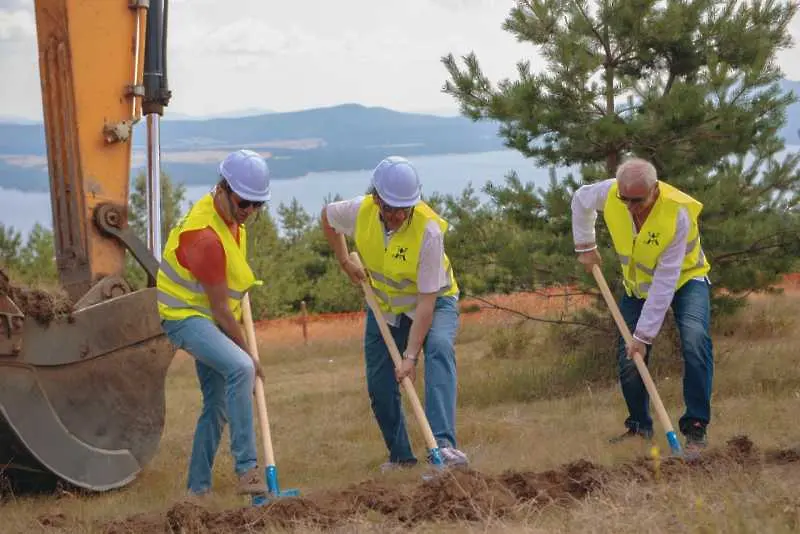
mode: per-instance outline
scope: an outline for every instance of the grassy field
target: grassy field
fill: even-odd
[[[215,468],[214,495],[199,507],[183,502],[187,460],[201,399],[191,360],[179,352],[168,376],[168,420],[160,452],[139,479],[123,490],[89,497],[64,493],[48,498],[7,495],[0,502],[1,532],[259,532],[332,530],[338,532],[724,532],[792,532],[800,528],[800,461],[793,449],[800,441],[796,419],[800,404],[800,293],[793,291],[781,296],[754,296],[748,310],[736,319],[720,321],[714,331],[716,366],[708,458],[696,466],[684,466],[667,459],[657,463],[644,443],[609,446],[607,439],[623,430],[624,404],[614,379],[614,360],[576,351],[551,327],[493,310],[463,315],[458,342],[459,388],[458,437],[474,471],[446,475],[426,484],[420,479],[426,468],[381,476],[377,468],[385,459],[385,449],[369,408],[360,342],[362,318],[358,315],[309,323],[309,345],[303,345],[300,325],[288,320],[259,325],[260,351],[267,375],[267,400],[281,487],[300,489],[304,498],[285,500],[263,509],[246,509],[248,501],[235,495],[227,437],[223,441]],[[665,335],[653,362],[653,374],[674,425],[682,413],[680,364]],[[421,459],[426,447],[408,409],[412,441]],[[542,312],[542,302],[507,301],[503,304],[532,313]],[[660,426],[655,440],[662,454],[668,450]],[[564,299],[552,298],[549,313],[563,310]]]

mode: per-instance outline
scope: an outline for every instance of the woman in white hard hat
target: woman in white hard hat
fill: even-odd
[[[467,456],[457,448],[455,432],[456,390],[457,383],[454,343],[459,324],[458,287],[448,258],[444,250],[444,234],[448,224],[421,200],[421,185],[416,170],[406,159],[394,156],[381,161],[373,171],[371,187],[365,196],[329,204],[323,208],[321,216],[324,232],[344,272],[356,283],[364,279],[365,273],[349,259],[344,235],[352,236],[364,264],[384,317],[378,319],[368,310],[364,341],[367,385],[373,411],[389,452],[389,461],[382,466],[382,470],[414,466],[417,461],[411,449],[401,405],[398,381],[407,376],[414,380],[419,355],[424,348],[425,392],[425,411],[446,466],[467,464]],[[396,371],[375,320],[386,320],[403,358],[402,367]]]
[[[244,222],[270,199],[269,170],[266,161],[254,151],[240,150],[229,154],[219,165],[220,180],[214,189],[199,200],[169,234],[157,279],[158,307],[165,333],[173,343],[193,356],[204,404],[195,431],[187,481],[189,494],[196,497],[210,492],[213,464],[225,423],[230,421],[231,449],[235,471],[239,478],[239,494],[261,494],[267,490],[257,465],[257,453],[252,401],[255,373],[262,377],[260,366],[250,355],[239,323],[242,315],[241,300],[257,281],[247,261],[247,237]]]

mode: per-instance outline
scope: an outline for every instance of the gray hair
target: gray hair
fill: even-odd
[[[629,184],[638,183],[642,183],[649,188],[653,187],[658,181],[657,171],[654,165],[648,161],[641,158],[631,158],[622,163],[617,169],[616,174],[616,178],[618,182],[623,182]]]

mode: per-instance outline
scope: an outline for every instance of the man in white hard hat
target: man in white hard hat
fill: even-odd
[[[710,317],[710,285],[708,277],[710,266],[702,248],[698,220],[702,207],[700,202],[667,183],[658,180],[656,167],[642,158],[631,158],[617,168],[616,177],[580,187],[572,198],[573,234],[578,260],[588,270],[600,262],[594,227],[597,212],[602,211],[620,262],[625,292],[620,301],[620,310],[633,336],[633,342],[628,346],[620,335],[618,355],[619,379],[629,413],[625,421],[626,433],[612,439],[612,443],[639,436],[650,440],[653,433],[653,423],[649,411],[649,400],[645,386],[631,357],[636,351],[648,362],[652,345],[661,328],[667,311],[672,308],[676,320],[684,363],[683,394],[687,409],[679,422],[679,429],[686,438],[686,455],[697,455],[706,445],[706,429],[711,417],[711,397],[714,365],[712,340],[709,333]]]
[[[247,236],[244,223],[270,199],[269,169],[265,160],[254,151],[240,150],[228,155],[219,166],[220,180],[212,191],[198,201],[169,234],[157,279],[158,307],[165,333],[173,343],[193,356],[203,399],[203,407],[196,426],[190,460],[187,485],[190,496],[201,496],[210,492],[213,464],[225,423],[230,422],[230,445],[241,494],[259,494],[267,491],[257,464],[257,453],[252,401],[255,375],[263,376],[259,365],[249,353],[240,323],[243,297],[258,282],[247,261]]]
[[[371,187],[366,195],[325,205],[321,215],[324,232],[343,270],[355,284],[365,279],[365,273],[349,259],[344,235],[352,236],[384,316],[376,317],[368,309],[364,340],[367,386],[373,412],[388,450],[388,462],[382,465],[382,470],[414,466],[417,461],[411,449],[401,405],[398,382],[408,375],[414,381],[418,359],[424,348],[425,392],[425,411],[445,465],[462,465],[467,463],[467,456],[457,448],[455,426],[457,377],[454,344],[459,322],[458,297],[459,291],[450,262],[444,250],[444,234],[448,224],[421,200],[421,184],[415,168],[404,158],[394,156],[382,160],[373,171]],[[402,366],[397,372],[377,325],[378,319],[387,321],[398,348],[403,354]]]

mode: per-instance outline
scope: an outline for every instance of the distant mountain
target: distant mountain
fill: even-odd
[[[19,117],[11,115],[0,115],[0,124],[14,124],[23,125],[38,124],[42,121],[31,120],[23,117]]]
[[[316,172],[370,169],[384,156],[396,154],[410,157],[428,155],[487,152],[506,148],[498,133],[499,124],[489,121],[473,122],[465,117],[401,112],[379,107],[367,107],[356,103],[335,106],[290,112],[272,112],[256,109],[233,112],[236,117],[187,117],[167,112],[161,126],[162,169],[177,182],[189,185],[207,185],[217,180],[216,165],[225,153],[240,148],[255,149],[267,157],[274,179],[289,179]],[[41,123],[4,123],[0,116],[0,187],[45,191],[49,186],[43,128]],[[144,120],[135,126],[132,174],[139,173],[146,164],[146,125]],[[789,107],[786,126],[780,132],[788,145],[800,145],[800,102]],[[800,98],[800,81],[783,80],[782,89],[794,91]]]
[[[217,178],[216,165],[225,153],[240,148],[252,148],[267,157],[273,175],[277,180],[299,177],[311,172],[369,169],[389,154],[409,156],[482,152],[504,149],[503,141],[497,134],[499,125],[488,122],[475,123],[464,117],[446,117],[415,113],[405,113],[379,107],[346,104],[337,106],[282,113],[261,112],[252,116],[187,120],[175,119],[161,121],[162,169],[178,182],[190,185],[212,184]],[[0,124],[0,186],[28,190],[48,190],[43,125]],[[136,173],[146,165],[146,120],[134,127],[134,153],[132,173]]]
[[[192,121],[213,119],[218,118],[236,118],[254,116],[266,114],[275,112],[272,110],[261,108],[246,108],[244,109],[205,115],[193,115],[171,111],[168,109],[162,119],[166,121],[181,120],[192,120]]]

